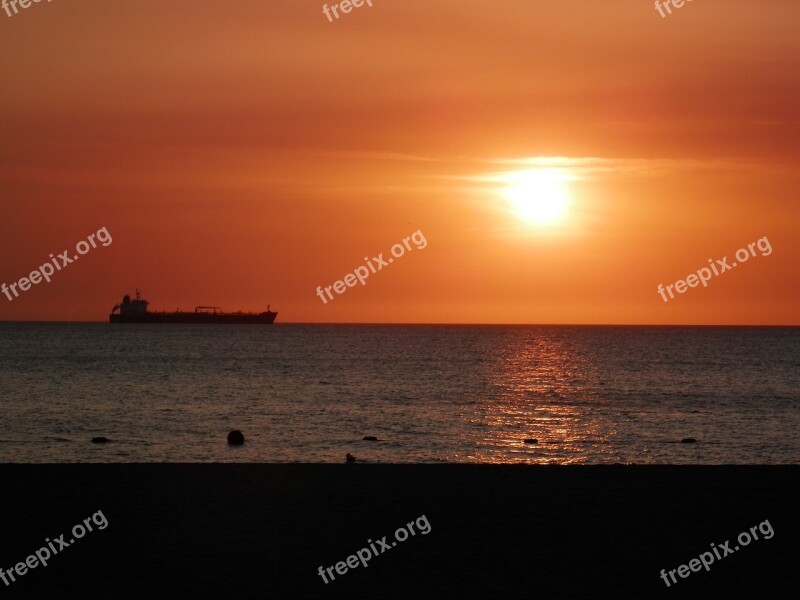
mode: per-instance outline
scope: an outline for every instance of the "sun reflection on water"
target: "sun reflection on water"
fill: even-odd
[[[458,460],[498,463],[519,462],[541,464],[575,464],[588,462],[609,461],[608,444],[617,432],[610,420],[599,417],[598,408],[609,408],[598,392],[603,381],[591,358],[583,355],[557,330],[539,331],[509,337],[508,343],[485,375],[495,392],[482,398],[465,417],[468,424],[461,440],[475,449]]]

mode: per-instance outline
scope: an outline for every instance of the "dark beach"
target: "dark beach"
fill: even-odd
[[[53,539],[100,510],[109,522],[105,530],[92,532],[7,587],[0,582],[3,598],[509,598],[556,597],[676,598],[791,597],[796,583],[800,466],[610,466],[354,465],[253,464],[1,465],[3,530],[0,567],[7,570]],[[767,519],[775,536],[758,540],[667,588],[660,576],[661,569],[672,570]],[[317,567],[331,567],[384,535],[393,541],[395,530],[424,515],[431,526],[428,535],[418,534],[325,584]]]

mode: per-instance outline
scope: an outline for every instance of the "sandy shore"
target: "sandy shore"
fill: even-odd
[[[588,598],[592,597],[647,598],[789,597],[796,581],[800,467],[549,467],[457,465],[0,465],[3,524],[0,565],[6,571],[64,532],[68,542],[73,525],[101,510],[109,526],[92,532],[7,586],[0,582],[3,598],[499,598]],[[674,569],[767,519],[775,537],[758,540],[667,588],[660,576],[661,569]],[[428,535],[418,533],[341,576],[334,565],[379,539],[395,540],[395,531],[424,515],[431,527]],[[335,580],[325,584],[317,567],[334,567]]]

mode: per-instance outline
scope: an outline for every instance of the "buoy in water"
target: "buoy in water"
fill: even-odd
[[[242,432],[238,430],[233,430],[228,434],[227,439],[229,445],[243,445],[245,440]]]

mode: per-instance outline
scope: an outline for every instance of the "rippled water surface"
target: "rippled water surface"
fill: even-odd
[[[800,463],[800,328],[372,326],[277,325],[273,326],[114,326],[107,324],[4,324],[0,324],[0,408],[0,462],[342,462],[347,451],[364,461],[389,462],[668,463]],[[224,438],[232,428],[242,429],[248,441],[241,447],[229,447]],[[90,443],[95,435],[113,440],[104,446]],[[361,440],[367,435],[379,437],[378,443]],[[680,443],[683,438],[696,438],[697,444]]]

